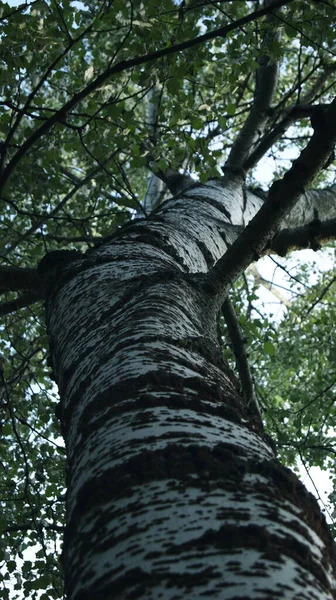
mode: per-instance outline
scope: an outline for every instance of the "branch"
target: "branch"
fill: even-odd
[[[321,221],[317,218],[307,225],[294,228],[286,228],[282,230],[270,241],[269,250],[275,252],[281,256],[285,256],[289,251],[298,250],[309,248],[316,251],[320,249],[323,244],[336,239],[336,218],[323,221]]]
[[[336,281],[336,274],[329,282],[325,287],[323,291],[321,292],[319,296],[313,303],[309,308],[305,314],[305,319],[308,315],[314,308],[323,298],[327,293],[332,286]]]
[[[74,39],[70,39],[69,43],[60,55],[51,63],[42,76],[38,83],[29,94],[23,107],[19,110],[13,125],[10,130],[4,144],[7,148],[13,136],[23,117],[27,110],[30,106],[32,101],[36,95],[48,78],[57,65],[79,41],[81,41],[86,34],[92,29],[93,25],[91,24]]]
[[[315,129],[312,137],[306,147],[292,164],[292,166],[282,179],[274,182],[269,191],[268,197],[258,212],[237,239],[228,249],[222,257],[209,271],[206,275],[200,274],[193,276],[211,289],[217,300],[219,305],[223,304],[229,288],[244,270],[262,254],[284,218],[294,205],[315,176],[324,166],[334,148],[336,137],[336,97],[325,113],[319,127]]]
[[[197,182],[191,177],[187,175],[183,174],[168,167],[164,172],[160,170],[156,174],[167,186],[169,190],[174,196],[189,188]]]
[[[336,217],[336,185],[334,184],[328,188],[320,189],[311,189],[305,190],[300,199],[285,217],[280,225],[279,230],[286,228],[291,228],[304,226],[315,220],[317,216],[323,221]]]
[[[180,172],[169,167],[163,171],[162,169],[154,170],[154,165],[155,161],[151,151],[153,148],[148,140],[142,145],[144,149],[147,153],[147,166],[158,179],[162,181],[166,185],[168,189],[174,196],[189,188],[197,182],[190,176],[185,174],[178,173]]]
[[[233,145],[230,153],[225,165],[225,169],[237,169],[242,168],[258,136],[263,130],[268,119],[268,113],[276,87],[278,70],[278,63],[271,63],[267,51],[269,45],[280,38],[279,28],[267,30],[261,47],[267,52],[259,58],[259,66],[256,72],[256,82],[253,103],[249,114]],[[265,0],[265,7],[272,7],[272,0]],[[267,19],[270,24],[274,19],[269,14]]]
[[[296,120],[300,119],[309,118],[313,113],[316,108],[320,107],[325,109],[328,105],[323,104],[319,105],[311,105],[299,104],[301,105],[296,105],[286,110],[284,115],[281,121],[266,135],[263,138],[256,148],[246,160],[243,165],[244,170],[248,171],[256,165],[259,161],[274,144]]]
[[[107,69],[99,75],[84,88],[78,92],[37,129],[32,134],[22,145],[5,168],[2,175],[0,193],[12,172],[17,164],[42,136],[46,134],[55,124],[64,120],[69,112],[83,100],[102,85],[110,78],[114,75],[121,73],[133,67],[145,64],[169,55],[177,53],[218,37],[224,37],[231,31],[245,24],[261,18],[276,9],[289,4],[295,0],[277,0],[271,7],[267,7],[253,12],[225,26],[190,40],[166,47],[148,54],[140,56],[127,60],[123,60]]]
[[[72,243],[79,243],[83,242],[87,244],[95,244],[103,240],[102,236],[89,235],[75,236],[57,235],[52,234],[36,233],[35,235],[36,237],[54,241],[58,243],[66,242],[67,244]]]
[[[17,13],[26,10],[29,6],[29,8],[38,3],[41,0],[34,0],[28,5],[26,1],[25,3],[20,5],[11,12],[8,13],[1,16],[0,21],[1,22],[8,19],[13,15]]]
[[[49,213],[40,218],[36,219],[31,227],[24,233],[20,237],[20,243],[26,239],[33,233],[43,224],[50,219],[55,216],[74,195],[77,191],[90,182],[91,179],[101,171],[102,166],[105,166],[108,162],[114,158],[118,151],[117,149],[102,163],[90,171],[88,175],[82,179],[78,179],[78,183],[76,183],[72,189],[64,197],[54,209]],[[6,248],[6,250],[2,252],[1,257],[7,257],[16,246],[18,242],[14,242]],[[7,200],[4,197],[3,200]]]
[[[43,287],[37,273],[36,269],[7,266],[0,266],[0,293],[12,291],[26,291],[38,294],[43,294]]]
[[[22,308],[24,308],[32,304],[41,301],[43,298],[43,294],[39,295],[34,293],[26,293],[13,300],[8,302],[0,303],[0,315],[2,316],[16,311]]]
[[[252,272],[256,285],[262,285],[266,289],[272,293],[282,304],[288,308],[290,308],[292,304],[279,290],[275,288],[275,284],[265,279],[260,273],[255,265],[256,264],[251,264],[248,268],[248,272]]]
[[[259,161],[274,144],[297,119],[310,117],[315,107],[309,104],[314,98],[316,94],[320,91],[323,84],[328,78],[331,73],[335,72],[336,68],[335,64],[327,66],[313,84],[310,90],[305,93],[300,104],[297,104],[284,110],[282,119],[260,142],[251,154],[245,161],[243,165],[244,170],[248,171],[256,165]],[[322,104],[320,106],[325,108],[327,106]],[[275,118],[276,121],[279,116],[279,114]]]
[[[247,408],[257,409],[256,410],[260,417],[260,409],[255,395],[253,382],[248,362],[248,356],[245,350],[245,340],[243,335],[232,303],[228,296],[222,306],[222,312],[227,326],[228,332],[232,347],[236,360],[237,367],[242,388],[246,401]]]
[[[36,530],[36,523],[33,521],[25,523],[14,525],[9,526],[4,529],[4,533],[17,532],[21,531]],[[39,521],[43,527],[43,529],[58,532],[63,533],[66,527],[55,524],[47,524],[43,521]]]
[[[156,85],[148,92],[148,103],[147,114],[150,137],[154,144],[156,145],[158,141],[158,136],[159,132],[158,127],[158,116],[160,103],[162,98],[163,89],[161,86],[161,91]],[[148,214],[158,206],[163,197],[164,192],[162,182],[155,173],[151,172],[149,176],[147,188],[143,203],[145,213]]]

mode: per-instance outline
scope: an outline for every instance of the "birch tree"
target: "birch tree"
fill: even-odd
[[[293,249],[330,247],[335,237],[336,212],[333,158],[336,135],[334,32],[335,2],[266,1],[262,2],[150,2],[60,2],[3,3],[0,25],[5,65],[1,106],[1,265],[2,364],[1,369],[3,546],[3,597],[62,598],[63,577],[67,599],[287,598],[330,599],[335,597],[335,548],[332,535],[316,500],[277,455],[277,433],[291,423],[291,388],[277,380],[277,394],[268,394],[267,374],[260,374],[268,359],[259,352],[257,377],[251,370],[237,290],[244,272],[267,253],[284,257]],[[304,408],[315,402],[316,390],[311,380],[301,410],[310,417],[302,421],[298,442],[292,438],[292,464],[300,452],[313,464],[319,452],[334,456],[335,446],[329,431],[335,408],[329,406],[328,419],[319,427],[323,413]],[[322,336],[327,328],[329,337],[322,365],[327,379],[318,394],[333,404],[332,361],[335,344],[322,309],[318,308]],[[284,320],[280,336],[283,373],[290,362],[299,374],[306,369],[302,352],[285,344],[291,333]],[[258,187],[257,168],[274,160],[267,190]],[[323,305],[319,283],[305,297],[311,311]],[[272,427],[272,410],[281,403],[281,420]],[[331,274],[323,295],[331,294],[334,279]],[[247,319],[253,332],[254,320],[249,309]],[[35,545],[34,558],[25,550]],[[64,539],[59,562],[56,555]]]

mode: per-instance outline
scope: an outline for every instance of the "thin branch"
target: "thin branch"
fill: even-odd
[[[302,281],[297,277],[292,274],[287,268],[276,260],[273,256],[269,256],[270,260],[276,265],[276,268],[278,268],[284,272],[289,278],[290,279],[297,282],[298,284],[306,289],[309,289],[309,286]]]
[[[33,532],[36,528],[36,523],[23,523],[25,524],[21,524],[13,525],[9,526],[4,529],[4,533],[23,531],[25,532],[29,530],[33,530]],[[43,527],[45,530],[49,530],[54,531],[60,533],[64,533],[65,527],[54,524],[47,525],[43,523]]]
[[[16,425],[16,420],[9,393],[7,382],[4,377],[3,367],[1,367],[0,374],[0,380],[5,392],[6,404],[7,409],[9,413],[13,431],[16,441],[21,451],[23,462],[22,466],[24,474],[24,496],[30,507],[32,508],[31,501],[28,494],[29,482],[30,484],[29,476],[30,472],[29,463],[27,456],[26,450],[19,433],[18,429]]]
[[[91,181],[91,179],[101,171],[102,165],[104,166],[111,160],[112,160],[119,150],[117,149],[103,162],[89,172],[89,174],[81,180],[78,181],[70,191],[64,197],[54,209],[49,213],[41,217],[36,219],[31,227],[24,233],[20,237],[20,242],[24,241],[42,225],[47,221],[55,216],[66,204],[74,195],[77,191]],[[11,244],[6,250],[2,252],[1,257],[6,257],[17,245],[18,241]]]
[[[310,471],[308,467],[300,449],[301,448],[298,448],[298,452],[303,466],[310,481],[314,488],[316,499],[320,501],[324,508],[323,510],[325,511],[329,518],[332,523],[334,522],[332,513],[328,510],[328,508],[321,498],[319,491],[310,473]]]
[[[255,265],[256,264],[251,264],[248,269],[248,272],[251,272],[253,274],[256,285],[262,285],[266,289],[272,293],[282,304],[288,308],[293,304],[277,289],[275,288],[275,284],[265,279],[260,273]]]
[[[2,303],[0,303],[0,314],[1,316],[16,312],[21,308],[25,308],[30,305],[37,302],[43,300],[43,294],[40,295],[32,293],[26,293],[14,300]]]
[[[289,22],[284,18],[280,15],[279,16],[279,20],[280,20],[286,25],[291,27],[299,33],[302,38],[306,39],[313,48],[317,48],[324,53],[328,52],[331,56],[336,57],[336,52],[333,51],[333,47],[332,49],[326,48],[323,44],[319,44],[316,40],[310,37],[305,33],[297,26],[296,26],[294,21]]]
[[[248,409],[256,410],[257,414],[261,417],[259,407],[254,390],[254,387],[248,361],[248,357],[245,348],[245,340],[239,325],[238,319],[231,301],[228,296],[222,306],[222,311],[227,327],[230,340],[235,357],[241,384],[246,401],[246,405]]]
[[[85,36],[92,28],[93,24],[90,24],[82,33],[75,38],[70,40],[68,45],[54,61],[48,67],[35,87],[28,96],[26,101],[23,107],[17,111],[18,113],[14,123],[8,134],[3,146],[8,147],[12,138],[22,119],[27,110],[30,106],[32,101],[57,65],[79,41],[81,41]]]
[[[300,119],[309,118],[317,107],[325,108],[328,106],[324,104],[318,105],[305,105],[296,105],[286,110],[283,117],[279,123],[267,134],[263,138],[255,149],[243,164],[243,168],[247,171],[254,167],[267,152],[283,135],[294,122]]]
[[[298,119],[310,117],[316,106],[309,104],[315,97],[317,93],[328,78],[336,69],[336,63],[325,69],[316,80],[310,89],[303,96],[300,103],[286,109],[282,112],[282,117],[280,122],[272,128],[270,132],[263,137],[257,146],[243,164],[243,168],[247,171],[254,167],[267,152],[283,135],[290,126]],[[320,106],[325,108],[326,104],[320,104]]]
[[[35,235],[36,237],[54,241],[58,243],[66,242],[67,243],[79,243],[94,244],[98,242],[103,240],[102,236],[87,235],[77,236],[66,236],[50,234],[36,233]]]
[[[322,299],[327,293],[332,286],[336,281],[336,276],[334,276],[331,280],[326,286],[322,292],[316,300],[314,301],[305,314],[305,318],[306,317]]]
[[[63,26],[63,30],[68,38],[69,42],[72,43],[72,38],[65,20],[62,12],[56,0],[54,0],[54,3],[56,7],[56,10],[59,16],[61,22]]]
[[[0,22],[1,22],[8,19],[13,15],[19,12],[23,11],[40,2],[40,0],[34,0],[29,4],[25,3],[20,5],[13,10],[13,11],[2,16],[1,15]]]

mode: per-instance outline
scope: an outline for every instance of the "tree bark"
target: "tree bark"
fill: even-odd
[[[59,413],[67,448],[67,521],[63,555],[67,600],[186,599],[331,599],[335,597],[335,549],[327,526],[314,497],[307,492],[296,476],[278,462],[272,442],[265,433],[256,406],[246,401],[235,378],[222,359],[217,325],[218,311],[210,288],[194,279],[193,273],[206,273],[223,254],[263,202],[254,195],[246,195],[237,181],[231,180],[224,184],[214,181],[195,186],[164,203],[150,218],[133,221],[85,255],[74,255],[63,261],[42,261],[40,271],[47,289],[46,311],[52,363],[61,398]]]

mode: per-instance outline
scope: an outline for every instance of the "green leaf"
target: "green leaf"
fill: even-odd
[[[194,115],[190,117],[190,122],[193,128],[193,129],[197,130],[202,128],[203,127],[203,123],[202,119],[195,115]]]
[[[297,30],[289,25],[287,23],[284,27],[287,37],[289,37],[291,39],[296,37],[297,35]]]
[[[276,349],[274,345],[269,341],[265,341],[264,344],[264,349],[267,354],[272,355],[272,356],[276,354]]]
[[[235,114],[236,110],[236,108],[234,104],[232,103],[228,103],[225,108],[226,108],[226,111],[229,116],[233,116]]]

